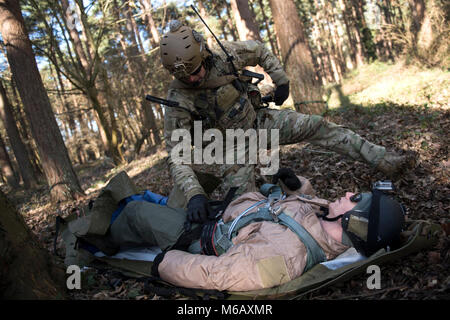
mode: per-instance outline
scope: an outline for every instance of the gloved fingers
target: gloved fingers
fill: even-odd
[[[187,221],[192,222],[193,220],[193,211],[192,209],[188,209],[187,214]]]
[[[282,105],[285,100],[289,97],[289,83],[288,83],[286,84],[285,84],[277,86],[277,87],[274,94],[274,101],[277,106]]]
[[[273,177],[272,181],[274,184],[278,182],[279,179],[291,190],[293,191],[298,189],[302,186],[301,182],[292,169],[288,168],[280,168],[276,174]]]
[[[294,191],[301,188],[302,185],[301,184],[300,180],[296,177],[289,177],[283,180],[284,184],[291,190]]]

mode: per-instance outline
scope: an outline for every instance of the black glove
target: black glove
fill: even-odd
[[[202,223],[207,221],[210,214],[212,210],[208,202],[208,200],[203,194],[199,194],[192,197],[189,201],[187,207],[187,220],[190,222]]]
[[[285,100],[289,97],[289,83],[285,84],[278,86],[277,87],[274,94],[274,101],[277,106],[279,106],[283,104]]]
[[[273,176],[272,183],[276,184],[280,178],[286,187],[293,191],[297,190],[297,189],[301,188],[302,185],[300,180],[299,179],[295,174],[292,169],[288,168],[280,168],[277,173]]]

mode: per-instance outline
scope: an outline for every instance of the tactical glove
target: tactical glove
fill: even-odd
[[[192,197],[189,201],[187,207],[187,220],[190,222],[202,223],[207,221],[210,214],[212,210],[208,202],[208,200],[203,194],[199,194]]]
[[[285,100],[289,97],[289,83],[285,84],[277,86],[277,87],[274,94],[274,101],[277,106],[279,106],[283,104]]]
[[[295,174],[292,169],[288,168],[280,168],[277,173],[273,176],[272,183],[276,184],[280,178],[286,187],[293,191],[298,190],[302,185],[299,179]]]

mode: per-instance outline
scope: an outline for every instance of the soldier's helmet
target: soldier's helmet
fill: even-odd
[[[203,37],[198,32],[187,26],[183,26],[178,20],[174,20],[169,23],[169,31],[162,38],[160,42],[160,51],[162,64],[166,69],[178,79],[182,79],[187,77],[199,68],[202,63],[204,58],[208,55]]]

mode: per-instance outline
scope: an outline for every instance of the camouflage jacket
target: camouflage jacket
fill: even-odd
[[[192,133],[193,121],[201,119],[202,123],[202,129],[216,128],[224,132],[226,129],[241,128],[245,130],[253,126],[256,116],[254,108],[260,106],[260,95],[257,87],[247,82],[240,81],[244,86],[244,90],[238,90],[232,82],[237,78],[233,75],[232,68],[221,48],[211,48],[212,56],[207,59],[206,64],[207,73],[203,82],[198,87],[192,87],[176,79],[170,84],[167,99],[178,102],[181,108],[165,107],[164,134],[168,155],[168,164],[174,182],[182,189],[187,200],[197,194],[205,194],[195,174],[189,165],[174,163],[170,157],[171,151],[178,141],[171,142],[172,132],[177,129],[185,129]],[[239,72],[246,67],[260,65],[270,76],[275,85],[280,85],[288,83],[288,79],[279,60],[259,41],[251,41],[227,42],[223,43],[229,54],[234,57],[233,63]]]

